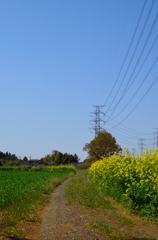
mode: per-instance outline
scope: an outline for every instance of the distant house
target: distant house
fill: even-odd
[[[29,162],[29,165],[33,166],[37,166],[39,164],[40,160],[38,159],[31,159],[27,162]]]

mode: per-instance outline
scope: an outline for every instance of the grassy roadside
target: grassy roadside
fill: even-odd
[[[105,199],[105,198],[102,192],[99,190],[97,188],[91,181],[89,181],[87,173],[85,170],[80,170],[76,176],[67,183],[65,190],[65,194],[69,202],[73,202],[87,206],[92,207],[100,207],[110,209],[112,209],[112,207],[109,201]]]
[[[25,236],[25,228],[27,224],[31,222],[35,222],[39,221],[37,213],[38,209],[42,206],[48,203],[49,199],[49,194],[59,185],[73,174],[75,174],[71,171],[65,171],[65,172],[61,170],[56,174],[52,174],[52,177],[50,177],[46,181],[42,183],[42,185],[36,187],[36,186],[31,190],[30,190],[22,196],[19,198],[8,204],[0,209],[0,236],[6,235],[9,236]],[[42,171],[41,173],[41,179],[42,177]]]
[[[66,186],[65,191],[65,195],[67,199],[70,204],[78,204],[86,206],[86,214],[93,216],[87,226],[95,231],[101,232],[104,235],[106,239],[123,240],[145,239],[148,240],[158,239],[158,228],[154,224],[147,220],[144,220],[141,218],[132,214],[131,212],[126,209],[124,209],[121,205],[117,203],[112,199],[104,196],[89,179],[88,176],[87,171],[79,170],[77,174],[71,179],[69,181]]]

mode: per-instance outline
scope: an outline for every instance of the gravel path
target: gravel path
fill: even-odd
[[[54,191],[50,196],[50,200],[48,205],[40,210],[37,210],[37,215],[41,221],[33,222],[25,222],[26,237],[0,236],[0,240],[71,240],[107,240],[111,239],[132,240],[145,240],[158,239],[158,227],[150,222],[142,219],[132,214],[126,210],[120,205],[111,199],[111,204],[115,207],[114,210],[106,209],[85,207],[85,206],[74,204],[69,205],[64,196],[64,190],[65,186],[69,180],[67,180]],[[112,227],[112,233],[111,237],[107,238],[100,232],[96,229],[91,229],[90,225],[96,226],[98,222],[102,223],[108,226]],[[123,223],[122,221],[126,220],[126,216],[133,221],[132,226],[128,223]],[[113,234],[118,234],[114,236]]]
[[[90,213],[88,214],[89,210],[86,215],[86,210],[84,207],[75,205],[69,205],[66,200],[64,196],[64,189],[67,182],[66,180],[62,185],[61,185],[52,193],[50,203],[48,207],[46,207],[42,218],[41,229],[40,233],[39,234],[39,239],[44,240],[55,240],[60,239],[60,240],[64,239],[66,240],[70,239],[79,240],[90,240],[88,239],[94,240],[98,240],[96,239],[102,240],[106,238],[102,236],[91,229],[87,228],[88,224],[88,223],[93,221],[93,218]]]

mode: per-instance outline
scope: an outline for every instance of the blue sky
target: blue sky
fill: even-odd
[[[158,19],[155,19],[158,9],[158,1],[147,0],[140,22],[139,19],[145,0],[100,0],[96,1],[92,0],[77,1],[69,0],[14,0],[0,0],[0,105],[1,110],[0,125],[0,151],[4,152],[8,151],[22,158],[25,156],[33,158],[40,158],[54,150],[78,155],[82,162],[88,154],[82,151],[83,146],[94,138],[94,134],[89,131],[92,126],[89,121],[93,119],[89,113],[95,110],[94,105],[106,105],[100,110],[105,113],[104,121],[107,123],[103,127],[114,136],[122,148],[127,147],[132,151],[140,153],[140,138],[143,138],[144,145],[152,148],[157,146],[153,144],[154,131],[158,126],[157,96],[158,90],[158,82],[156,78],[158,74],[157,54],[158,46],[157,38],[158,30]],[[135,96],[134,95],[144,79],[144,82]],[[145,96],[136,109],[135,107],[144,95]],[[132,99],[127,108],[123,107]],[[150,85],[156,80],[151,90]],[[128,92],[124,94],[130,85]],[[128,115],[135,108],[129,116]]]

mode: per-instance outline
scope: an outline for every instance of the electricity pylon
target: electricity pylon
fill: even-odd
[[[157,144],[157,148],[158,148],[158,128],[153,128],[156,129],[156,133],[155,131],[154,134],[157,134],[157,136],[153,138],[157,140],[153,143],[156,144]]]
[[[139,141],[140,139],[140,145],[139,143],[140,147],[141,153],[142,154],[144,146],[144,142],[143,144],[144,138],[140,138]]]
[[[104,126],[105,122],[103,119],[104,116],[105,118],[105,113],[101,112],[101,108],[105,107],[103,106],[105,105],[97,105],[93,106],[95,109],[95,111],[91,112],[91,116],[95,118],[89,122],[94,126],[91,128],[90,129],[95,131],[95,136],[97,136],[98,132],[102,131],[100,130],[105,130],[101,125],[102,122]],[[101,117],[102,115],[102,119]]]

